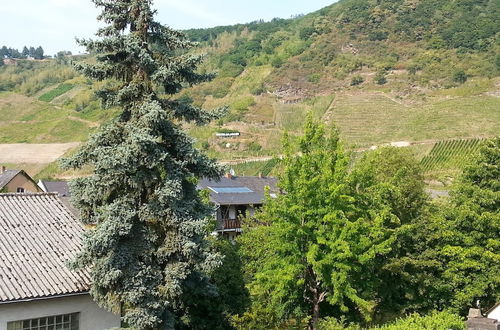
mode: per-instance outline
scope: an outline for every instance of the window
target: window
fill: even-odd
[[[17,189],[17,193],[24,193],[25,191],[25,189],[21,187],[18,187]]]
[[[32,319],[9,322],[7,324],[7,330],[79,330],[79,313],[71,313],[73,314],[68,314],[52,316],[38,318]]]

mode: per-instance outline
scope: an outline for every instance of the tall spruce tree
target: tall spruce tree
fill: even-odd
[[[96,55],[97,61],[76,63],[76,69],[87,77],[107,82],[98,93],[105,107],[118,107],[122,110],[113,121],[103,127],[72,157],[62,164],[67,168],[79,168],[90,165],[93,170],[92,175],[74,180],[71,185],[74,203],[80,211],[81,219],[88,228],[84,241],[84,247],[74,263],[75,268],[88,267],[91,271],[91,294],[100,305],[110,309],[120,307],[124,322],[136,329],[191,328],[205,328],[203,317],[210,317],[200,302],[209,300],[217,292],[209,283],[205,274],[220,262],[220,258],[206,249],[207,217],[212,211],[197,193],[196,186],[198,177],[218,178],[223,171],[216,163],[194,148],[193,141],[183,129],[182,124],[188,122],[202,124],[219,117],[223,109],[210,112],[196,107],[176,95],[183,87],[210,80],[213,75],[196,73],[196,69],[203,57],[185,52],[193,45],[182,34],[156,22],[151,0],[92,0],[102,11],[98,18],[107,25],[97,31],[97,40],[77,40],[91,53]]]

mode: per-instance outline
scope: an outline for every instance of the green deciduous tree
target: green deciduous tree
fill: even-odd
[[[316,329],[321,315],[330,313],[345,314],[349,311],[353,314],[360,314],[368,320],[375,304],[372,286],[372,270],[376,256],[388,253],[392,242],[391,233],[386,227],[386,223],[392,222],[394,217],[387,209],[371,210],[365,208],[358,201],[356,192],[349,185],[348,160],[339,143],[337,131],[333,130],[326,134],[323,127],[313,122],[310,115],[299,143],[300,156],[294,154],[288,143],[285,144],[286,153],[284,174],[280,176],[279,186],[284,193],[269,199],[257,217],[259,225],[248,228],[241,238],[243,256],[249,282],[248,286],[253,300],[253,311],[275,324],[293,319],[297,321],[308,319],[309,329]]]
[[[243,276],[243,265],[239,253],[239,244],[223,238],[218,238],[213,246],[217,249],[215,250],[224,256],[222,265],[215,270],[211,276],[214,282],[219,289],[220,299],[219,303],[223,305],[224,312],[229,315],[234,315],[243,314],[249,304],[249,296],[248,291],[245,287],[245,284]]]
[[[450,200],[437,203],[425,214],[412,224],[401,228],[398,242],[408,250],[406,254],[394,260],[388,267],[402,276],[406,281],[406,295],[408,299],[407,309],[425,311],[432,309],[451,309],[458,312],[464,312],[479,299],[482,306],[488,307],[500,299],[500,244],[498,239],[500,230],[500,138],[495,138],[485,144],[475,162],[465,170],[461,179],[452,192]]]
[[[199,196],[196,187],[198,177],[218,178],[222,173],[220,166],[193,147],[193,141],[180,126],[186,121],[202,124],[218,117],[222,111],[208,112],[194,106],[187,100],[174,97],[183,87],[210,80],[212,75],[196,73],[196,69],[203,57],[185,53],[192,45],[182,34],[154,21],[155,12],[150,0],[92,0],[103,11],[98,18],[107,25],[98,30],[99,39],[78,41],[92,54],[97,54],[97,62],[77,63],[75,68],[89,78],[108,82],[98,93],[104,106],[121,108],[119,115],[97,133],[70,159],[65,162],[65,167],[78,168],[89,165],[94,170],[90,176],[75,180],[71,185],[75,204],[79,210],[83,223],[90,227],[85,236],[84,246],[75,263],[75,267],[90,267],[92,283],[91,294],[100,305],[109,308],[122,306],[123,321],[132,327],[139,329],[182,328],[206,328],[217,322],[212,314],[217,303],[217,291],[209,282],[207,274],[220,263],[220,257],[208,251],[205,238],[207,227],[206,217],[213,211]]]
[[[393,222],[386,224],[387,228],[393,230],[396,234],[402,226],[412,223],[425,212],[428,202],[428,196],[426,192],[421,168],[409,148],[382,147],[376,150],[367,152],[356,164],[352,171],[350,183],[352,187],[358,194],[358,203],[362,204],[364,208],[372,210],[388,209],[395,217]],[[373,289],[376,293],[378,302],[375,312],[375,321],[380,321],[397,316],[406,305],[407,300],[405,296],[406,282],[402,281],[399,275],[386,268],[388,261],[400,258],[405,252],[399,241],[394,241],[390,253],[378,256],[375,260],[376,265],[371,273],[373,285]]]
[[[409,150],[405,148],[388,147],[384,147],[373,151],[367,152],[357,163],[352,172],[351,178],[351,185],[360,195],[364,196],[363,201],[370,207],[380,207],[376,204],[383,204],[389,207],[392,213],[396,215],[401,223],[408,223],[417,218],[423,210],[429,197],[425,191],[425,186],[423,174],[418,162]]]

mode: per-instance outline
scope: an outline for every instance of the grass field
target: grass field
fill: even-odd
[[[38,98],[40,101],[49,102],[50,102],[57,97],[62,95],[71,90],[74,86],[74,85],[67,83],[63,83],[46,93],[45,93]]]
[[[78,142],[85,141],[90,133],[101,123],[112,117],[116,112],[112,110],[91,109],[78,112],[68,106],[56,105],[30,97],[10,92],[0,92],[0,143],[55,143]]]

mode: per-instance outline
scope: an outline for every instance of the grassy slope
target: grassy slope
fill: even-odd
[[[447,45],[446,30],[460,20],[461,9],[443,7],[443,1],[421,1],[422,6],[437,6],[442,11],[453,10],[455,14],[446,16],[448,20],[420,21],[418,8],[409,12],[398,2],[382,1],[380,6],[358,0],[345,0],[322,10],[297,19],[203,30],[187,31],[192,38],[201,41],[199,51],[209,54],[201,70],[218,71],[220,75],[212,82],[193,87],[185,91],[196,103],[208,108],[229,104],[230,114],[226,118],[207,127],[188,127],[200,146],[208,147],[209,154],[223,160],[251,158],[279,154],[281,135],[287,130],[292,137],[299,134],[306,114],[309,110],[327,123],[338,125],[347,146],[364,147],[397,141],[430,142],[424,147],[414,146],[420,159],[429,153],[435,141],[456,138],[491,137],[500,131],[500,108],[498,68],[494,54],[500,48],[494,42],[484,49],[474,48],[458,51],[454,45]],[[0,69],[0,87],[12,91],[0,93],[0,143],[84,141],[95,127],[112,116],[114,111],[101,111],[92,93],[98,86],[76,76],[67,65],[45,62],[38,65],[27,63],[15,68]],[[401,21],[427,25],[433,33],[422,37],[400,34],[397,24]],[[38,101],[39,97],[52,93],[61,84],[72,84],[73,88],[48,102]],[[222,128],[236,129],[242,133],[240,137],[227,139],[214,137],[216,130]],[[464,85],[453,81],[453,74],[459,68],[470,77]],[[388,82],[380,86],[374,82],[375,75],[382,71]],[[384,40],[371,40],[373,31],[387,33]],[[351,86],[351,80],[358,75],[365,80],[360,86]],[[262,166],[256,163],[247,167],[252,174]],[[482,1],[475,10],[487,12],[488,8]],[[58,172],[53,166],[45,172],[54,175]],[[423,10],[426,16],[436,8]],[[481,38],[485,44],[494,37]],[[419,29],[408,28],[411,34]],[[376,22],[373,16],[382,15]]]

